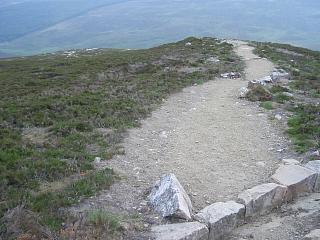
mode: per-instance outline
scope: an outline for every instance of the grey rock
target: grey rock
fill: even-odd
[[[252,80],[248,82],[248,88],[252,89],[253,88],[258,85],[263,85],[263,86],[267,84],[263,83],[262,83],[256,80]]]
[[[276,119],[280,121],[282,119],[282,115],[278,114],[276,114],[275,116],[275,120]]]
[[[318,175],[315,186],[314,191],[316,192],[320,192],[320,160],[313,160],[315,161],[310,161],[304,166],[307,168],[317,173]]]
[[[304,240],[320,240],[320,229],[316,229],[312,231],[307,235],[302,239]]]
[[[183,223],[171,224],[156,226],[152,227],[151,231],[153,236],[156,240],[206,240],[208,239],[209,231],[206,225],[198,222],[186,222],[188,223]]]
[[[229,73],[224,73],[220,75],[222,78],[228,78],[232,79],[241,78],[241,73],[237,72],[231,72]]]
[[[272,78],[269,76],[265,76],[265,77],[258,79],[249,81],[248,84],[248,88],[253,88],[258,85],[260,85],[264,86],[273,82]]]
[[[217,58],[215,57],[210,57],[205,61],[208,63],[217,63],[221,61]]]
[[[298,160],[292,159],[282,159],[282,164],[287,165],[300,165],[300,162]]]
[[[276,171],[272,178],[274,180],[278,183],[282,185],[288,186],[288,190],[286,198],[287,200],[291,200],[296,197],[299,196],[304,195],[313,191],[317,178],[317,173],[306,168],[298,165],[281,165]]]
[[[282,94],[288,97],[291,97],[291,99],[294,95],[291,93],[287,92],[283,92]]]
[[[318,150],[314,151],[312,151],[309,155],[312,157],[319,157],[320,155],[320,151]]]
[[[163,217],[175,217],[190,220],[192,212],[192,205],[191,201],[189,197],[177,179],[174,174],[168,174],[161,177],[160,181],[157,182],[153,188],[148,198],[148,201],[151,207]]]
[[[245,206],[241,204],[237,203],[233,201],[226,202],[218,202],[211,205],[205,208],[195,215],[195,219],[206,224],[209,228],[209,239],[212,240],[220,239],[224,236],[228,234],[235,228],[240,225],[244,223]]]
[[[242,87],[241,89],[240,87],[239,94],[239,98],[245,98],[247,93],[249,90],[247,87]]]
[[[245,217],[250,217],[268,212],[268,211],[281,205],[286,197],[287,187],[273,183],[268,183],[266,184],[258,185],[241,193],[238,197],[238,202],[245,205],[246,208]]]
[[[285,79],[289,80],[291,76],[290,75],[289,73],[282,69],[276,69],[272,72],[271,77],[274,82],[280,81],[281,79]]]

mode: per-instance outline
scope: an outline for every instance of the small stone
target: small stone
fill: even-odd
[[[287,92],[283,92],[282,94],[288,97],[292,98],[294,95],[291,93]]]
[[[315,150],[317,151],[311,152],[310,156],[317,157],[319,157],[320,155],[320,154],[319,150]]]
[[[94,163],[97,164],[99,164],[101,161],[101,157],[95,157]]]
[[[276,114],[275,116],[275,120],[276,119],[280,121],[282,118],[283,117],[279,114]]]
[[[239,94],[239,98],[245,98],[247,93],[249,90],[247,87],[242,87],[241,89],[240,87]]]
[[[298,160],[292,159],[282,159],[282,164],[287,165],[300,165],[300,162]]]
[[[204,224],[197,222],[186,222],[188,223],[183,223],[171,224],[163,225],[152,227],[151,233],[152,231],[153,237],[157,240],[207,240],[209,232],[207,226]]]

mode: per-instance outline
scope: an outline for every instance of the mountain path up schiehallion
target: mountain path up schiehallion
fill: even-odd
[[[240,88],[247,85],[247,81],[268,75],[274,68],[273,64],[267,60],[259,58],[252,52],[253,48],[242,42],[234,41],[236,51],[246,62],[246,79],[216,79],[197,86],[187,87],[182,92],[172,95],[163,103],[161,107],[153,112],[149,118],[143,120],[140,128],[132,129],[123,144],[126,154],[122,156],[117,156],[110,161],[105,162],[108,167],[112,167],[123,176],[122,180],[112,186],[110,190],[103,192],[94,204],[101,203],[115,205],[127,210],[139,202],[146,199],[146,192],[163,174],[174,173],[191,198],[195,211],[199,210],[209,204],[218,201],[224,201],[233,199],[243,190],[261,183],[267,182],[277,166],[282,153],[275,151],[284,147],[286,139],[269,119],[266,111],[258,107],[256,103],[250,103],[237,97]]]

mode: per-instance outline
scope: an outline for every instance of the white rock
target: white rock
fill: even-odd
[[[191,219],[192,207],[191,201],[189,197],[177,179],[174,174],[168,174],[161,177],[160,181],[157,182],[151,192],[148,198],[148,201],[152,208],[157,212],[163,217],[168,217],[170,216],[189,220]]]
[[[300,162],[298,160],[292,159],[282,159],[282,164],[287,165],[300,165]]]
[[[284,95],[292,98],[294,95],[292,93],[286,92],[281,93]]]
[[[187,46],[192,46],[192,43],[190,42],[188,42],[184,45]]]
[[[245,98],[246,95],[249,90],[247,87],[242,87],[241,89],[240,87],[239,94],[239,98]]]
[[[208,63],[217,63],[221,61],[217,58],[215,57],[210,57],[205,61]]]
[[[314,190],[316,192],[320,192],[320,160],[312,160],[314,161],[310,161],[304,166],[307,168],[317,173],[318,175]]]
[[[195,219],[206,224],[209,228],[209,240],[220,239],[225,235],[229,234],[233,229],[240,225],[244,223],[245,206],[241,204],[237,203],[233,201],[226,202],[218,202],[211,205],[207,207],[202,210],[196,215],[195,214]]]
[[[206,225],[198,222],[186,222],[188,223],[183,223],[171,224],[156,226],[152,227],[151,231],[153,236],[156,240],[206,240],[208,239],[209,231]]]
[[[101,162],[101,158],[99,157],[95,157],[94,163],[97,164],[99,164]]]
[[[241,193],[238,197],[238,202],[245,205],[246,208],[245,217],[250,217],[268,212],[268,211],[281,205],[285,199],[287,190],[287,187],[273,183],[268,183],[266,184],[258,185]]]
[[[319,150],[317,150],[313,152],[309,155],[315,157],[319,157],[320,155],[320,154]]]
[[[288,188],[287,200],[291,200],[291,199],[296,197],[313,191],[317,178],[317,173],[314,172],[309,169],[306,168],[298,165],[281,165],[276,171],[272,178],[274,180],[279,184],[287,186]]]
[[[279,114],[276,114],[275,116],[275,120],[276,119],[280,121],[282,118],[283,117]]]
[[[307,235],[302,239],[304,240],[320,240],[320,229],[316,229],[312,231]]]

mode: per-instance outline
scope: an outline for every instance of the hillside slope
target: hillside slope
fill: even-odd
[[[278,108],[269,112],[258,107],[256,103],[237,100],[237,89],[247,83],[239,79],[218,79],[221,73],[235,71],[245,73],[248,80],[264,76],[272,70],[273,64],[265,59],[260,59],[253,55],[251,47],[241,42],[236,55],[234,46],[227,42],[212,38],[189,38],[182,41],[142,50],[88,49],[68,51],[23,58],[0,59],[0,193],[0,233],[3,239],[34,235],[46,239],[59,236],[68,238],[81,233],[83,238],[105,237],[127,239],[144,233],[151,225],[164,221],[148,209],[144,200],[148,189],[163,172],[172,171],[178,175],[192,198],[196,210],[213,201],[234,197],[242,189],[266,180],[278,159],[292,155],[311,160],[309,150],[319,149],[319,80],[319,52],[277,44],[251,42],[256,54],[268,58],[291,73],[293,77],[289,86],[294,98],[279,98],[278,94],[284,89],[276,87],[275,99]],[[290,110],[289,135],[301,155],[293,150],[280,131],[268,121],[268,116],[279,110],[285,112]]]

